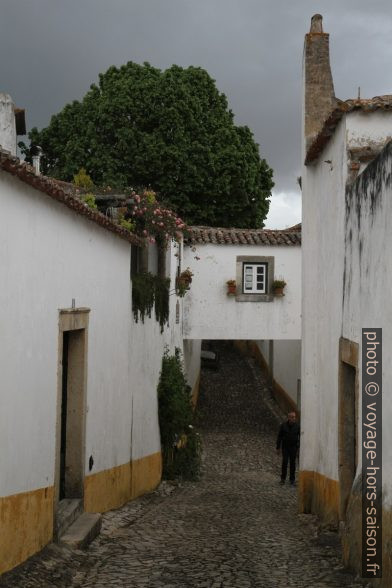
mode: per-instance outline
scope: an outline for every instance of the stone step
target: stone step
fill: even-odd
[[[87,545],[93,541],[100,531],[101,527],[102,516],[97,513],[82,513],[60,538],[60,543],[75,549],[81,549],[87,547]]]
[[[62,499],[59,503],[56,515],[56,537],[57,539],[63,535],[66,531],[83,512],[83,499]]]

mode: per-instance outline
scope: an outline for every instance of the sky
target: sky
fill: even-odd
[[[342,99],[357,97],[360,86],[362,98],[392,93],[392,5],[390,0],[329,0],[325,1],[291,0],[2,0],[0,24],[0,91],[10,93],[17,107],[26,108],[27,128],[47,126],[51,116],[61,110],[67,102],[81,99],[99,74],[111,66],[133,61],[139,63],[146,61],[163,70],[175,63],[184,67],[191,65],[204,67],[216,81],[217,88],[226,94],[237,125],[249,125],[260,148],[260,153],[274,170],[274,186],[266,228],[282,228],[301,222],[301,198],[297,179],[301,174],[301,126],[302,56],[304,36],[309,30],[311,16],[318,12],[324,16],[324,32],[330,33],[331,64],[336,96]]]

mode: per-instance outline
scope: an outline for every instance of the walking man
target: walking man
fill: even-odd
[[[295,485],[295,476],[296,458],[300,443],[300,429],[298,424],[296,421],[296,414],[294,411],[290,411],[287,416],[287,420],[280,425],[277,441],[276,449],[278,454],[282,451],[282,462],[281,479],[280,484],[284,485],[287,474],[288,461],[290,461],[290,484]]]

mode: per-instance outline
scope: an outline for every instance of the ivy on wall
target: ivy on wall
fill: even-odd
[[[163,478],[168,479],[196,480],[200,474],[201,452],[201,442],[199,434],[194,430],[194,414],[191,402],[191,391],[184,374],[180,351],[177,347],[173,356],[166,350],[162,359],[162,366],[158,388],[159,420],[163,461]]]
[[[165,326],[169,320],[169,295],[170,279],[157,276],[147,272],[132,275],[132,308],[135,321],[138,322],[139,318],[143,323],[146,316],[151,319],[152,309],[155,305],[155,317],[161,328],[162,333]]]

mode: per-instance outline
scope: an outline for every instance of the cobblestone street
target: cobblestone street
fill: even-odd
[[[297,514],[297,488],[278,485],[280,462],[275,450],[277,421],[271,410],[273,402],[252,359],[245,359],[229,346],[222,347],[220,370],[203,372],[200,402],[200,418],[204,449],[202,478],[199,482],[176,485],[165,483],[154,493],[132,502],[122,508],[104,515],[102,532],[85,553],[52,545],[14,572],[3,576],[0,586],[10,588],[50,587],[89,588],[128,587],[143,588],[199,587],[220,588],[353,587],[365,585],[341,568],[338,536],[331,532],[319,533],[315,516]]]

